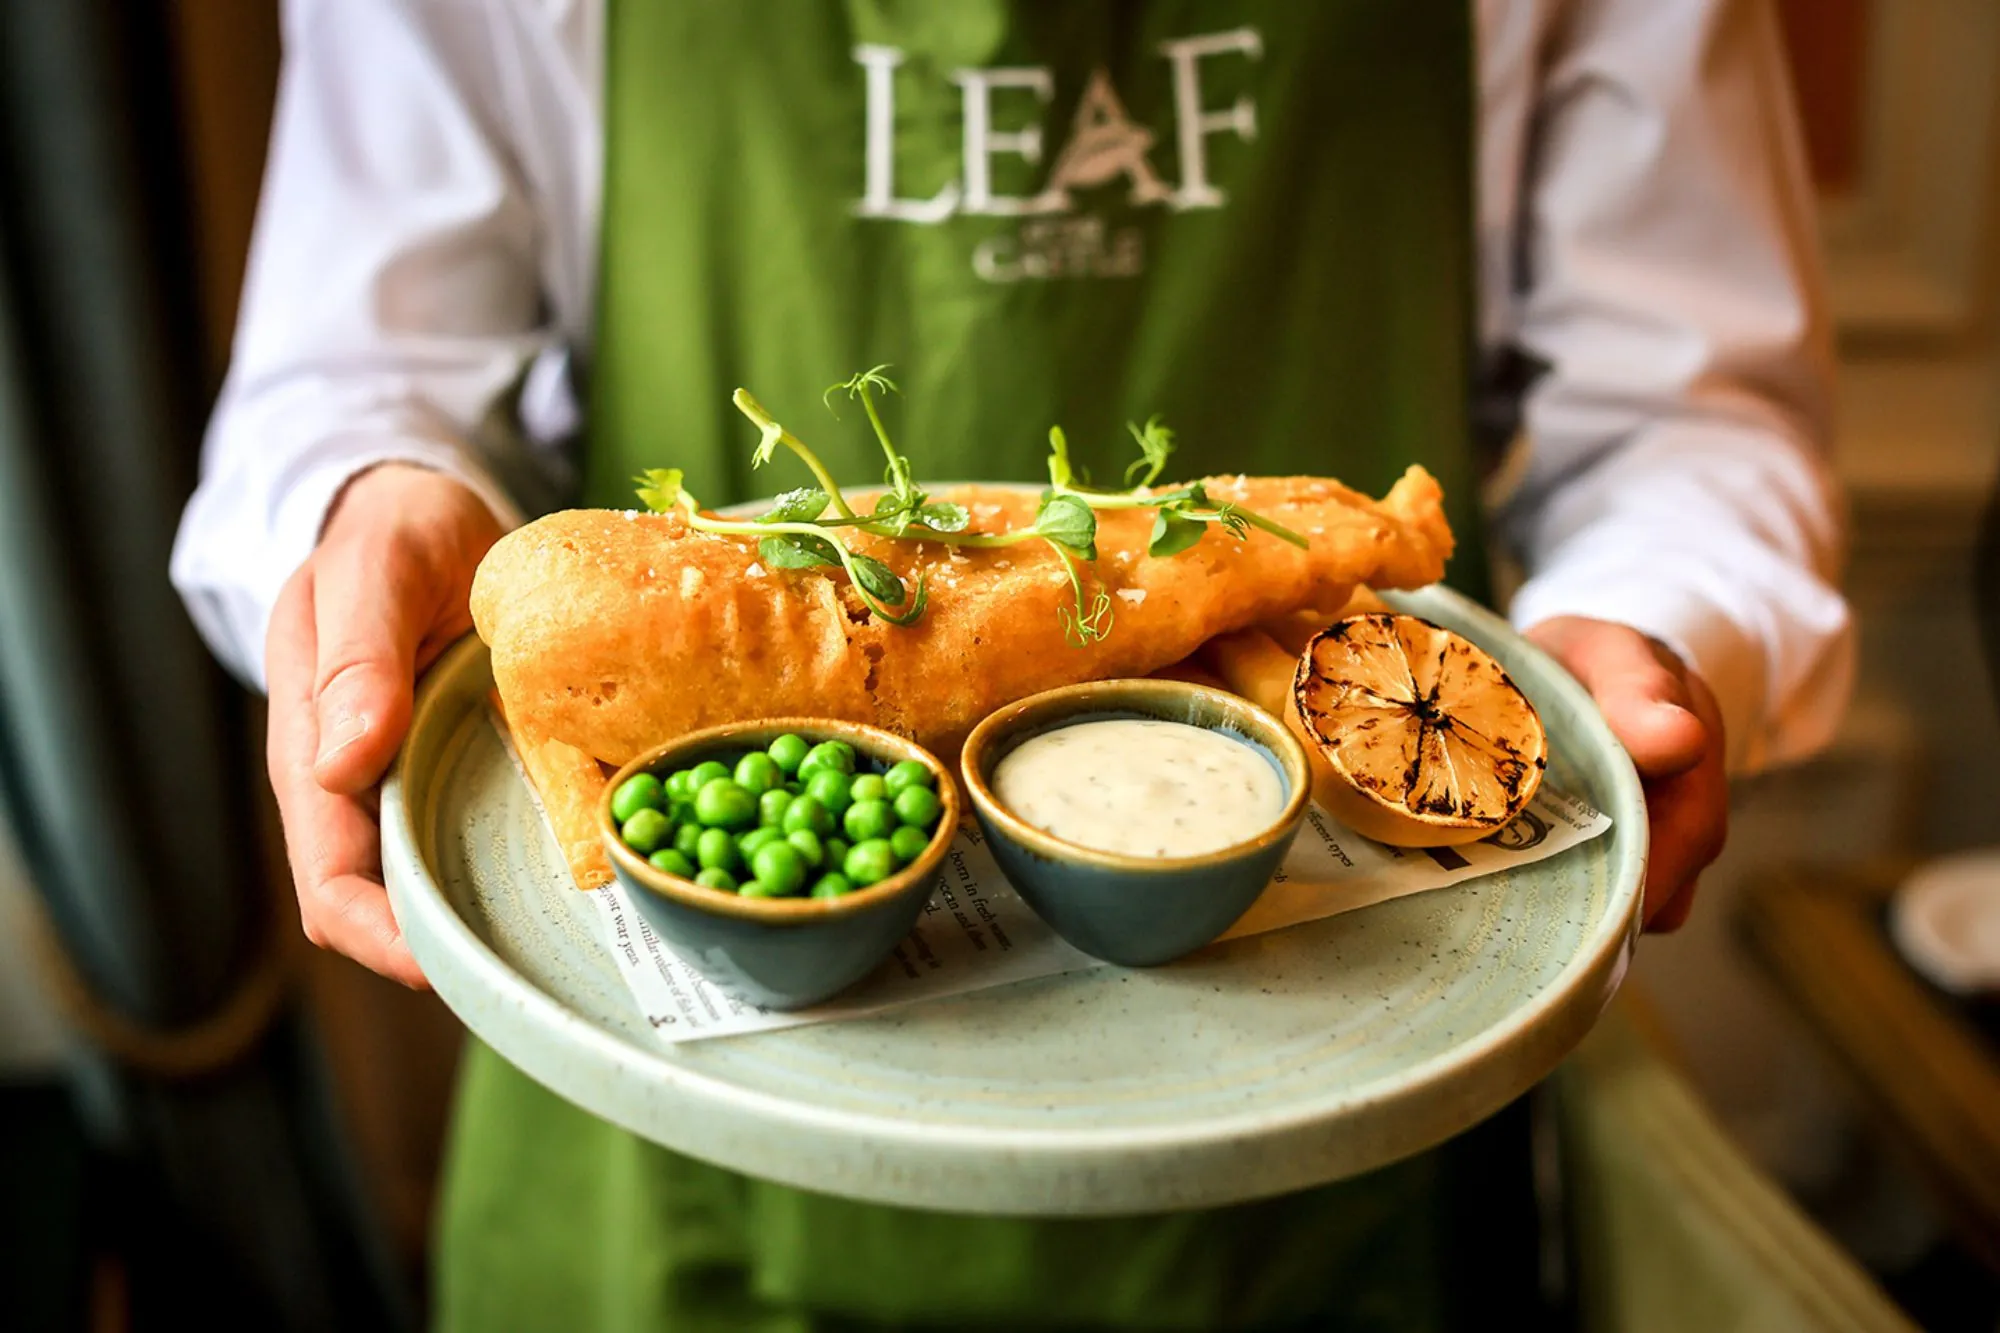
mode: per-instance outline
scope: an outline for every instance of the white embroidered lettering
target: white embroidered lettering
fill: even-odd
[[[1158,49],[1170,65],[1180,172],[1178,188],[1165,184],[1149,160],[1156,132],[1130,117],[1105,67],[1093,69],[1064,142],[1040,191],[1029,196],[995,192],[994,159],[1008,153],[1033,166],[1042,162],[1045,144],[1041,114],[1006,130],[995,129],[995,90],[1030,92],[1042,109],[1054,101],[1055,78],[1047,66],[958,69],[949,76],[961,91],[961,176],[945,182],[930,198],[897,198],[895,77],[906,58],[902,49],[879,45],[857,45],[852,56],[864,69],[865,96],[864,195],[852,206],[858,216],[926,225],[940,224],[955,214],[1030,218],[1013,233],[989,236],[976,243],[970,261],[975,275],[988,282],[1137,276],[1145,269],[1145,233],[1136,227],[1112,229],[1102,217],[1051,217],[1076,212],[1076,194],[1126,180],[1131,208],[1165,204],[1176,211],[1222,208],[1228,195],[1208,178],[1207,138],[1226,132],[1253,143],[1257,133],[1257,104],[1247,93],[1225,111],[1204,108],[1201,61],[1230,53],[1260,61],[1264,52],[1260,31],[1247,27],[1163,42]]]
[[[1262,56],[1261,35],[1253,28],[1245,28],[1162,43],[1160,49],[1171,63],[1176,115],[1181,181],[1171,201],[1175,210],[1222,207],[1227,195],[1208,181],[1205,142],[1207,136],[1231,130],[1246,142],[1256,139],[1256,105],[1246,94],[1228,110],[1220,112],[1203,111],[1198,62],[1205,57],[1236,52],[1258,61]]]
[[[929,200],[899,199],[894,196],[894,72],[904,61],[903,53],[895,47],[863,45],[855,48],[853,58],[864,67],[866,92],[864,194],[854,207],[857,215],[923,224],[938,224],[950,216],[958,205],[959,183],[950,180]]]
[[[1033,91],[1044,106],[1053,98],[1053,81],[1049,70],[1042,67],[959,69],[951,77],[962,89],[964,213],[996,216],[1016,216],[1062,211],[1068,202],[1060,190],[1046,190],[1034,198],[993,194],[990,167],[995,153],[1013,152],[1030,164],[1040,163],[1043,148],[1041,127],[1038,123],[1017,131],[999,132],[992,128],[992,90],[997,87]]]
[[[1102,219],[1088,216],[1077,218],[1049,218],[1030,220],[1020,225],[1017,235],[995,235],[982,240],[974,250],[971,264],[977,277],[995,283],[1041,280],[1136,277],[1144,268],[1144,237],[1138,228],[1123,228],[1109,234]]]
[[[974,248],[971,266],[978,277],[990,283],[1010,283],[1019,281],[1024,276],[1015,257],[1017,246],[1016,237],[997,234],[984,239]]]

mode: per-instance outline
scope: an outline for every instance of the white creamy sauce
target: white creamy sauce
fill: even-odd
[[[1032,737],[1001,760],[992,774],[992,787],[999,802],[1020,819],[1063,840],[1097,850],[1135,856],[1170,858],[1197,856],[1245,842],[1272,826],[1285,807],[1280,774],[1261,752],[1227,734],[1181,723],[1148,719],[1119,719],[1077,723]]]

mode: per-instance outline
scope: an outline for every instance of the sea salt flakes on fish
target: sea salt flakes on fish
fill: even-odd
[[[1118,589],[1115,594],[1122,600],[1133,606],[1141,605],[1147,598],[1147,589]]]
[[[746,577],[755,578],[762,577],[765,572],[761,564],[753,562],[745,571]]]

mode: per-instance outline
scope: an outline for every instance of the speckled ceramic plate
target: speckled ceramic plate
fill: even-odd
[[[565,1098],[638,1134],[698,1157],[805,1188],[898,1204],[990,1213],[1104,1214],[1216,1205],[1331,1181],[1412,1153],[1463,1130],[1539,1081],[1580,1041],[1620,982],[1634,941],[1646,847],[1643,799],[1633,768],[1580,688],[1497,618],[1444,589],[1432,589],[1392,600],[1470,636],[1498,657],[1535,701],[1551,733],[1551,780],[1614,817],[1610,833],[1532,867],[1217,946],[1157,970],[1097,968],[918,1005],[871,1018],[669,1046],[657,1042],[613,966],[588,903],[564,889],[560,856],[488,719],[489,659],[476,639],[459,644],[424,682],[408,746],[382,797],[384,857],[393,906],[415,954],[444,1000],[480,1038]]]

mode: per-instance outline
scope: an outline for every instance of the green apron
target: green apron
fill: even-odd
[[[1079,464],[1111,480],[1134,454],[1123,423],[1159,412],[1179,435],[1170,478],[1222,471],[1331,473],[1377,493],[1413,460],[1440,476],[1460,534],[1475,534],[1468,415],[1472,315],[1472,37],[1467,4],[1371,0],[1030,3],[1025,0],[816,0],[612,3],[607,43],[607,150],[600,337],[592,368],[586,501],[626,507],[639,468],[678,465],[703,503],[722,504],[802,483],[795,466],[751,473],[752,429],[727,403],[745,385],[849,482],[877,480],[881,457],[857,410],[826,416],[820,387],[881,360],[907,395],[888,407],[889,426],[926,479],[1040,479],[1050,424],[1063,424]],[[1349,1183],[1213,1212],[1129,1219],[1024,1221],[919,1213],[809,1194],[695,1163],[593,1120],[475,1045],[468,1053],[440,1227],[438,1313],[447,1330],[798,1330],[878,1327],[1204,1329],[1285,1326],[1413,1330],[1441,1327],[1443,1158],[1431,1153]],[[1479,584],[1476,539],[1463,541],[1454,581]]]

